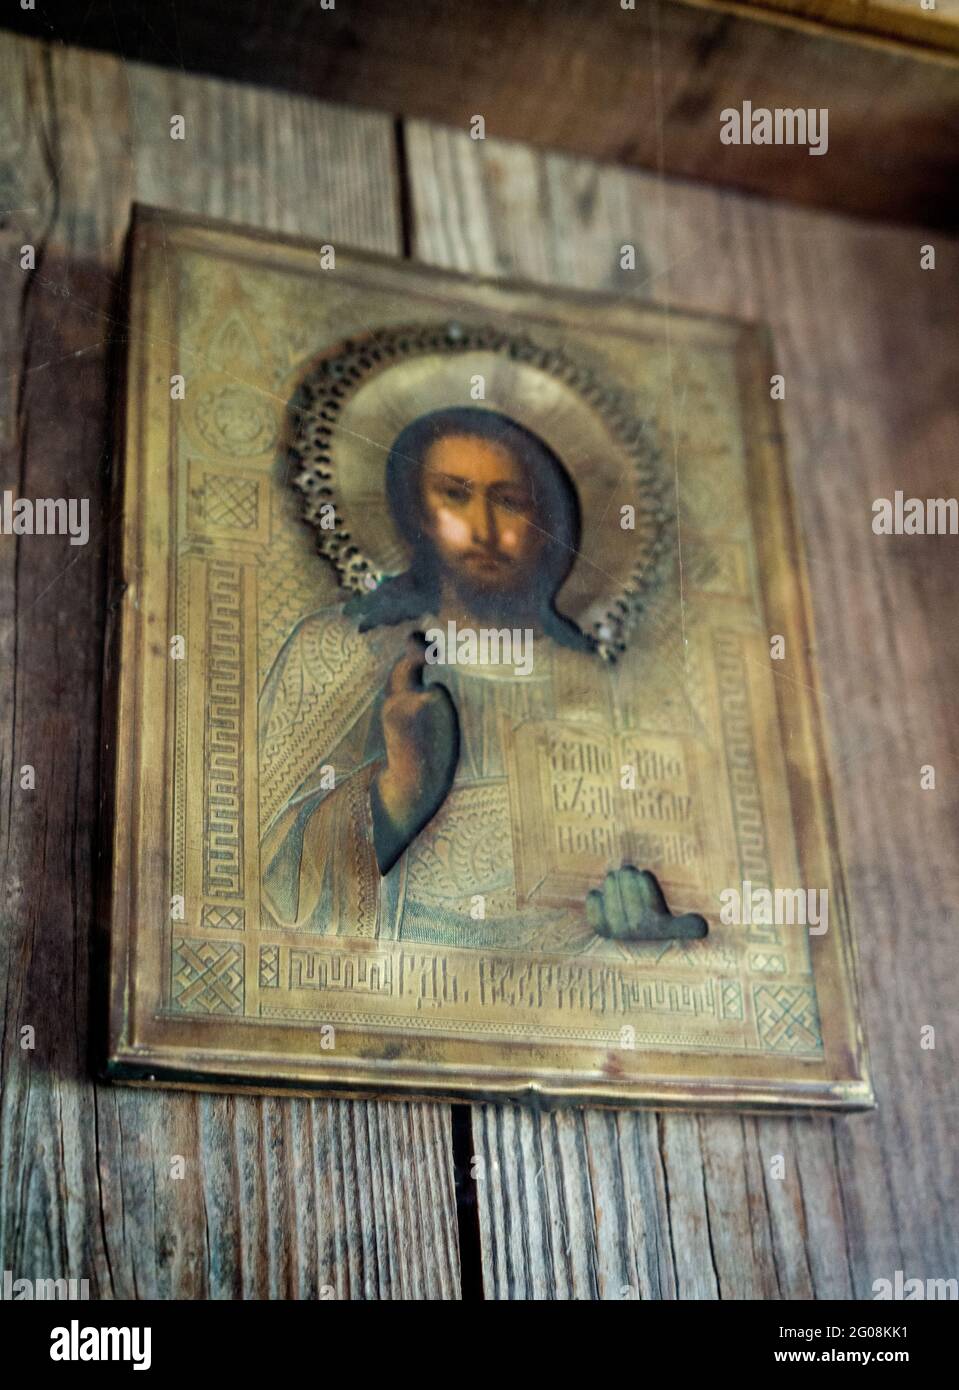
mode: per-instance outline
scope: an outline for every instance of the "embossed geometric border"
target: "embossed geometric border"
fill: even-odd
[[[191,459],[188,468],[188,497],[187,522],[189,533],[199,538],[249,542],[258,546],[268,544],[270,536],[270,493],[271,481],[268,475],[222,463],[212,464],[206,460]]]
[[[794,1054],[807,1053],[820,1054],[822,1050],[821,1028],[814,990],[808,986],[764,983],[753,985],[754,1005],[758,1035],[765,1046],[773,1050]]]
[[[242,943],[219,940],[196,940],[184,937],[175,937],[172,944],[171,969],[172,982],[171,997],[173,1009],[184,1012],[206,1014],[226,1013],[242,1016],[244,1008],[244,949]]]

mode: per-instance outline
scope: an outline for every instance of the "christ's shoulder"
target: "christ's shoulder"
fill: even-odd
[[[340,685],[346,680],[360,682],[381,677],[385,667],[395,659],[395,650],[403,641],[391,632],[360,633],[355,619],[345,615],[343,604],[334,604],[305,615],[293,626],[275,657],[266,679],[264,689],[268,690],[281,683],[316,692]]]

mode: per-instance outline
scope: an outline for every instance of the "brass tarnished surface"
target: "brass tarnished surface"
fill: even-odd
[[[333,266],[312,246],[140,210],[131,237],[130,341],[120,482],[123,498],[116,706],[107,747],[115,782],[112,811],[110,1071],[120,1079],[266,1090],[530,1098],[613,1104],[862,1107],[873,1103],[856,1007],[855,964],[813,672],[809,604],[761,330],[749,325],[548,290],[468,279],[336,249]],[[464,664],[442,668],[460,723],[459,763],[443,805],[383,877],[373,852],[369,790],[382,760],[382,693],[414,622],[362,631],[343,603],[408,565],[412,547],[387,505],[384,464],[398,433],[426,411],[474,404],[480,378],[484,403],[544,439],[572,479],[582,522],[575,561],[555,605],[596,643],[589,652],[537,635],[532,670]],[[705,940],[628,941],[596,935],[584,912],[585,893],[625,862],[654,872],[674,912],[702,914],[710,926]],[[801,923],[721,920],[721,893],[744,886],[828,893],[828,931],[812,936]]]

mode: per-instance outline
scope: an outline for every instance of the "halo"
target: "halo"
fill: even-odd
[[[290,480],[302,495],[304,520],[316,530],[318,551],[333,564],[345,589],[362,592],[406,568],[412,556],[387,507],[384,469],[393,442],[404,426],[423,413],[450,406],[479,406],[500,412],[539,435],[562,461],[579,494],[583,526],[575,562],[556,599],[556,607],[594,637],[600,654],[611,660],[623,649],[634,618],[660,581],[669,550],[670,491],[651,423],[631,416],[624,393],[604,383],[590,368],[558,349],[539,346],[526,337],[484,326],[449,322],[390,328],[348,341],[309,365],[289,406]],[[482,401],[470,394],[478,377],[483,381]],[[633,508],[633,528],[622,524],[626,506]]]

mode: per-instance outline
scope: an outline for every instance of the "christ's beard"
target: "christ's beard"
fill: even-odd
[[[454,572],[446,570],[443,575],[443,591],[452,605],[479,619],[504,623],[526,618],[540,607],[536,586],[528,584],[529,576],[525,570],[504,566],[503,571],[485,583],[459,571]]]

